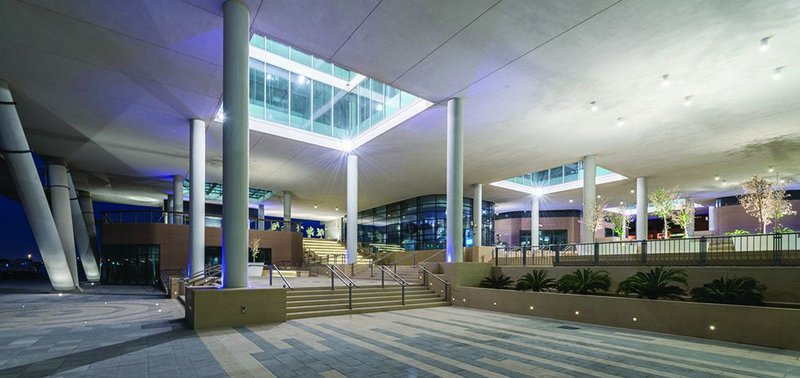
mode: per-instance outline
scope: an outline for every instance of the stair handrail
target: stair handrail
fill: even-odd
[[[394,272],[391,271],[388,267],[384,266],[378,266],[381,271],[381,288],[385,288],[384,275],[387,274],[399,284],[401,288],[401,305],[405,307],[405,287],[409,285],[408,282]]]
[[[334,285],[334,276],[340,280],[346,286],[359,287],[339,268],[333,264],[326,264],[327,268],[331,271],[331,286],[333,291]]]
[[[273,270],[277,272],[280,277],[283,281],[286,288],[292,290],[294,289],[289,283],[283,275],[280,269],[274,264],[269,264],[269,282],[270,286],[272,286]]]
[[[445,249],[442,249],[425,259],[421,261],[417,262],[417,264],[427,262],[433,258],[445,252]]]
[[[428,278],[429,275],[433,277],[439,281],[444,284],[444,300],[448,302],[449,288],[449,282],[433,273],[425,267],[420,266],[419,268],[423,271],[423,285],[427,288],[429,287]]]

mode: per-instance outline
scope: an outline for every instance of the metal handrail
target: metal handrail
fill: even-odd
[[[331,271],[332,275],[331,276],[331,283],[332,291],[334,288],[334,276],[340,280],[344,285],[358,287],[350,278],[335,265],[331,264],[326,264],[327,268]]]
[[[426,268],[420,266],[420,268],[423,272],[423,285],[427,288],[429,287],[428,280],[428,275],[432,276],[439,281],[444,284],[444,300],[448,302],[449,292],[449,282],[439,277]]]
[[[381,270],[381,287],[385,289],[385,273],[389,274],[390,278],[394,279],[400,285],[401,289],[401,305],[405,307],[405,287],[409,285],[404,279],[395,273],[390,270],[385,266],[378,266]]]
[[[283,275],[281,271],[277,266],[273,264],[269,264],[269,283],[271,287],[272,285],[273,273],[272,275],[273,270],[277,272],[280,277],[283,281],[286,288],[292,290],[294,289],[289,283]]]
[[[446,251],[443,249],[441,250],[440,250],[434,254],[430,256],[424,260],[423,260],[417,263],[423,263],[428,261],[437,256],[441,254]]]

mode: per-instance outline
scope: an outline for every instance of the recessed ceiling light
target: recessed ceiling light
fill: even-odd
[[[573,200],[571,199],[570,198],[569,203],[573,203]]]
[[[631,194],[634,194],[635,192],[634,188],[633,190],[632,188],[630,191]]]
[[[690,95],[684,97],[684,105],[688,107],[692,105],[692,96]]]
[[[339,211],[339,208],[337,207],[336,206],[335,211]]]
[[[590,104],[590,109],[593,113],[594,112],[598,111],[599,108],[595,101],[591,101]]]
[[[769,36],[761,39],[760,44],[760,51],[762,52],[766,52],[769,48],[769,42],[772,37],[770,36]]]
[[[774,72],[772,76],[773,79],[776,80],[780,79],[782,75],[782,71],[783,71],[785,67],[783,66],[775,68]]]
[[[622,126],[624,125],[624,121],[623,117],[618,117],[616,122],[617,126]]]
[[[773,173],[774,172],[774,168],[770,166],[769,168],[768,166],[768,171],[769,173]]]
[[[717,175],[715,175],[714,178],[715,181],[719,181],[720,179],[721,178]]]
[[[620,201],[619,204],[622,205],[624,204],[624,201]]]
[[[786,180],[785,179],[781,179],[780,182],[780,184],[785,184],[786,182]]]
[[[314,209],[317,209],[318,208],[317,204],[314,204]]]
[[[601,199],[601,195],[600,195],[595,196],[599,199],[600,197]]]
[[[723,186],[727,186],[727,181],[726,180],[722,180],[722,182]]]
[[[662,80],[661,85],[665,87],[670,85],[670,83],[669,74],[666,74],[662,75]]]

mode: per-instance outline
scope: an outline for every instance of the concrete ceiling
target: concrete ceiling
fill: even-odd
[[[465,148],[465,185],[490,182],[579,160],[585,154],[598,154],[598,164],[629,177],[649,176],[652,186],[674,186],[703,200],[734,192],[713,179],[716,174],[733,184],[750,176],[767,174],[767,166],[793,181],[800,175],[800,69],[800,4],[796,1],[672,1],[398,0],[249,0],[253,30],[439,103],[360,148],[360,205],[362,209],[419,195],[445,192],[445,110],[441,102],[456,95],[464,98]],[[188,171],[188,120],[193,117],[210,121],[221,100],[222,0],[61,1],[53,0],[1,1],[0,6],[0,77],[10,82],[29,141],[39,154],[66,158],[81,175],[76,184],[102,200],[156,204],[170,189],[169,176]],[[342,214],[345,203],[344,157],[337,151],[251,131],[251,186],[295,193],[295,215],[325,219]],[[221,181],[221,127],[212,123],[208,128],[208,180]],[[525,195],[487,186],[484,198],[502,203],[501,208],[511,210],[523,207]],[[611,198],[631,197],[632,180],[599,187],[599,193]],[[577,191],[553,195],[542,208],[569,207],[568,199],[580,197]],[[761,38],[772,36],[768,52],[758,51]],[[775,67],[786,67],[780,80],[771,79]],[[589,110],[591,100],[600,105],[597,113]],[[665,73],[670,77],[670,86],[660,84]],[[692,106],[683,106],[685,96],[692,96]]]

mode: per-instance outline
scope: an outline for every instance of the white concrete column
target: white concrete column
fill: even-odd
[[[283,191],[283,219],[286,223],[287,231],[289,231],[289,224],[287,223],[291,221],[291,210],[292,194],[288,191]]]
[[[448,262],[463,262],[463,137],[462,98],[453,98],[447,101],[447,174],[446,213],[446,258]]]
[[[72,216],[71,212],[69,186],[67,176],[67,170],[65,161],[58,159],[48,161],[47,167],[51,209],[53,217],[75,287],[79,287],[79,282]]]
[[[531,247],[539,247],[540,216],[540,196],[535,194],[532,197],[531,222]]]
[[[14,100],[6,82],[0,79],[0,151],[3,155],[11,173],[14,184],[22,206],[30,225],[53,288],[58,291],[74,290],[75,287],[59,236],[26,138],[16,110]]]
[[[96,237],[96,227],[94,214],[93,209],[93,201],[90,192],[86,191],[79,190],[77,191],[79,202],[83,217],[89,237],[92,242]]]
[[[646,177],[637,177],[636,182],[637,186],[636,191],[636,240],[646,240],[648,233],[648,206],[649,202],[648,198],[647,181]]]
[[[189,211],[190,238],[189,253],[189,276],[203,272],[205,263],[205,207],[206,157],[206,125],[204,121],[193,118],[190,122],[190,166],[189,174],[190,178]]]
[[[691,219],[687,225],[685,232],[686,237],[690,238],[694,237],[695,231],[695,221],[694,214]],[[693,198],[687,198],[685,199],[686,203],[686,206],[689,206],[689,208],[694,209],[694,202]]]
[[[352,153],[347,156],[347,229],[346,233],[347,263],[351,264],[356,262],[358,255],[357,253],[358,243],[358,156]]]
[[[249,85],[249,26],[250,14],[246,4],[239,0],[226,0],[223,6],[223,102],[224,106],[223,137],[223,233],[222,274],[223,288],[247,288],[248,241],[249,223],[248,208],[249,182],[249,118],[248,107]]]
[[[708,206],[708,225],[711,235],[716,235],[717,233],[717,208],[715,205],[712,205]]]
[[[86,277],[89,282],[99,282],[100,278],[100,273],[94,251],[92,247],[89,235],[79,202],[79,198],[71,175],[68,171],[67,177],[69,188],[71,214],[75,243]]]
[[[174,175],[173,178],[173,204],[172,211],[175,212],[175,224],[185,224],[185,216],[182,214],[184,210],[183,207],[184,198],[183,193],[183,189],[184,177],[180,175]]]
[[[265,204],[262,203],[258,205],[258,212],[257,229],[260,230],[265,230]]]
[[[473,184],[473,222],[474,226],[473,233],[473,246],[482,246],[482,184]]]
[[[583,219],[580,238],[581,243],[590,243],[594,241],[595,228],[593,222],[589,221],[596,205],[596,155],[588,155],[583,158],[583,187],[582,192],[583,196],[582,219]]]
[[[167,224],[175,224],[176,222],[176,218],[174,212],[174,197],[172,194],[168,194],[167,197],[167,206],[168,216],[166,217],[167,221]]]

